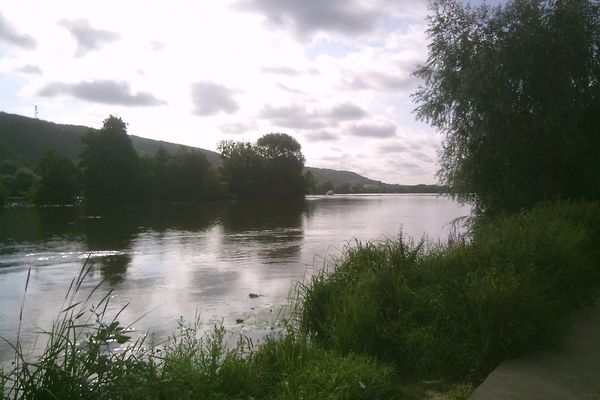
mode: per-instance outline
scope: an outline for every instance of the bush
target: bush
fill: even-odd
[[[566,323],[565,312],[574,307],[588,305],[596,296],[600,282],[600,251],[597,247],[600,218],[600,206],[596,204],[542,204],[530,212],[479,222],[474,225],[472,242],[451,246],[441,246],[425,253],[422,242],[416,245],[402,238],[382,243],[360,243],[346,251],[333,273],[322,272],[314,276],[309,284],[300,288],[299,320],[301,329],[316,343],[344,354],[367,354],[395,365],[400,374],[415,379],[443,379],[455,382],[480,382],[501,360],[541,347],[556,344]]]

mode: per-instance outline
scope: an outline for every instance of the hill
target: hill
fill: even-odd
[[[347,184],[348,185],[359,185],[375,187],[382,185],[382,181],[376,181],[365,177],[353,172],[311,167],[307,167],[306,169],[312,172],[316,182],[319,183],[329,181],[338,186]]]
[[[78,160],[82,149],[81,137],[94,128],[77,125],[59,124],[48,121],[12,114],[0,112],[0,160],[13,160],[29,166],[34,166],[48,150],[54,150],[56,154],[72,160]],[[335,188],[350,187],[359,185],[370,191],[385,192],[439,192],[441,188],[433,185],[392,185],[370,179],[350,171],[341,171],[321,168],[307,167],[313,174],[316,183],[320,184],[328,181],[332,183]],[[139,155],[154,155],[161,147],[173,155],[181,148],[199,150],[205,155],[210,163],[216,166],[220,163],[220,158],[218,153],[205,149],[149,139],[133,135],[129,135],[134,147]]]
[[[94,128],[77,125],[58,124],[51,122],[8,113],[0,112],[0,159],[10,159],[28,165],[35,165],[46,152],[53,149],[59,155],[74,160],[78,159],[82,149],[81,137]],[[205,154],[210,163],[219,164],[219,153],[203,149],[139,137],[134,135],[130,135],[134,147],[139,155],[151,155],[156,153],[161,146],[172,155],[182,147],[198,150]]]

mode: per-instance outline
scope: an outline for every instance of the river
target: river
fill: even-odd
[[[269,332],[286,304],[296,281],[307,279],[315,268],[338,256],[344,247],[357,241],[395,239],[401,232],[418,240],[425,235],[431,240],[445,240],[455,218],[470,215],[470,209],[443,195],[413,194],[390,195],[344,195],[308,197],[298,204],[238,202],[222,202],[139,208],[122,207],[93,209],[80,207],[0,208],[0,336],[12,341],[16,338],[21,307],[24,303],[21,338],[27,350],[34,343],[36,330],[48,328],[61,309],[69,284],[89,257],[93,267],[81,290],[85,294],[102,281],[101,293],[113,289],[109,314],[129,304],[119,319],[126,324],[146,315],[132,326],[139,333],[150,331],[158,341],[173,333],[181,316],[190,321],[197,312],[204,327],[220,322],[230,330],[258,338]],[[0,363],[12,357],[12,352],[6,343],[0,341]],[[31,273],[28,291],[24,298],[25,280],[30,269]]]

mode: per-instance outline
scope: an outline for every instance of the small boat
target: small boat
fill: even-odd
[[[335,194],[333,190],[330,190],[326,192],[326,195],[331,196]]]

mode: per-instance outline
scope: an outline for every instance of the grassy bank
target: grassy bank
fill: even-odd
[[[424,252],[422,243],[414,244],[402,238],[390,242],[360,244],[348,250],[333,272],[322,271],[301,292],[299,312],[300,327],[312,342],[341,354],[367,354],[379,360],[393,364],[400,375],[415,380],[441,379],[447,382],[467,382],[477,384],[503,359],[557,343],[565,326],[567,312],[576,307],[591,304],[600,285],[600,208],[597,204],[544,204],[529,212],[474,222],[470,242],[443,246]]]
[[[559,342],[569,310],[592,303],[600,286],[600,206],[594,203],[542,205],[527,213],[473,222],[470,240],[428,248],[400,237],[397,241],[359,244],[349,249],[331,271],[322,271],[297,290],[298,300],[285,334],[269,339],[259,347],[242,338],[234,348],[224,347],[225,330],[216,326],[212,333],[199,339],[196,328],[183,325],[168,342],[153,345],[129,338],[127,329],[103,313],[109,294],[92,305],[88,296],[79,297],[78,289],[86,274],[85,268],[73,283],[67,304],[48,336],[49,344],[43,355],[30,362],[24,357],[17,342],[15,365],[0,376],[0,385],[7,398],[45,399],[64,398],[100,399],[403,399],[423,398],[427,383],[433,380],[440,389],[454,388],[452,398],[463,398],[470,385],[479,383],[501,360]]]

